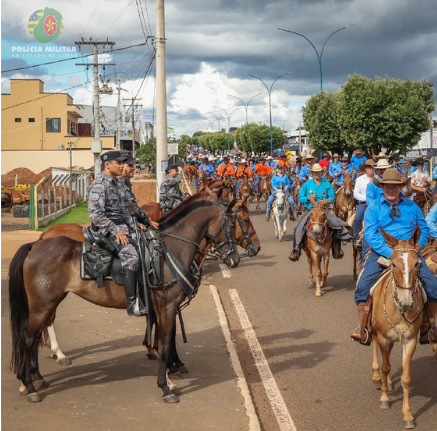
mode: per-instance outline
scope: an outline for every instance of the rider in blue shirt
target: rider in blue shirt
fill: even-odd
[[[339,161],[339,156],[336,152],[332,157],[333,159],[330,164],[329,167],[328,171],[331,178],[332,177],[334,179],[337,177],[339,176],[335,174],[340,174],[340,173],[342,169],[342,164],[340,160]]]
[[[299,192],[299,202],[304,204],[304,212],[299,220],[294,232],[293,245],[293,249],[289,257],[291,261],[295,262],[299,259],[302,246],[302,242],[305,236],[305,229],[311,215],[310,210],[316,204],[323,206],[327,206],[334,202],[335,194],[331,184],[322,178],[322,173],[323,169],[319,164],[315,164],[312,167],[313,178],[305,182]],[[327,211],[326,214],[328,222],[328,226],[333,230],[333,257],[340,260],[344,255],[341,249],[341,242],[346,241],[348,242],[352,240],[351,229],[348,224],[337,217],[331,211]]]
[[[314,162],[314,157],[310,154],[305,157],[306,163],[303,167],[302,165],[299,175],[299,179],[302,183],[306,181],[308,179],[312,178],[312,166]]]
[[[276,169],[276,174],[272,177],[271,182],[272,192],[267,202],[266,215],[266,221],[269,221],[270,217],[271,208],[274,200],[276,196],[276,190],[282,189],[287,197],[289,204],[290,204],[289,213],[290,220],[295,220],[294,215],[294,208],[293,191],[295,186],[295,182],[293,178],[290,180],[287,175],[283,174],[283,165],[278,165]]]
[[[202,169],[207,176],[209,175],[213,175],[215,174],[215,170],[213,164],[209,161],[208,157],[204,157],[203,159],[203,163],[199,166],[199,169]],[[198,187],[199,183],[199,179],[197,179],[196,182],[196,190]]]
[[[437,224],[436,226],[437,220],[437,205],[434,205],[429,213],[425,219],[426,222],[430,231],[430,236],[435,240],[437,240]]]
[[[360,172],[360,165],[366,162],[368,158],[363,155],[363,151],[361,149],[357,149],[354,153],[356,154],[351,157],[351,164],[354,171],[357,176]]]
[[[368,203],[368,207],[365,213],[364,222],[365,229],[364,234],[366,240],[371,248],[365,263],[364,268],[356,287],[355,300],[357,305],[360,324],[364,313],[365,304],[369,296],[370,290],[385,267],[383,263],[377,261],[382,257],[390,260],[393,249],[386,241],[381,233],[380,228],[397,239],[404,240],[411,239],[417,224],[421,230],[421,235],[416,248],[420,260],[419,273],[426,291],[433,315],[437,315],[437,279],[428,267],[419,251],[427,244],[429,229],[420,209],[416,204],[402,195],[401,190],[406,180],[401,179],[401,175],[396,169],[386,169],[381,181],[373,180],[378,186],[382,187],[383,193],[378,199]],[[358,327],[352,336],[354,340],[364,342],[360,337]]]

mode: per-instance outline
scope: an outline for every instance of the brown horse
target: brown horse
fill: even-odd
[[[237,194],[243,198],[250,198],[253,194],[252,186],[251,185],[248,177],[244,176],[246,177],[243,177],[239,190],[237,190]]]
[[[343,169],[341,173],[343,175],[344,181],[342,186],[338,189],[336,193],[335,204],[335,213],[342,221],[347,221],[352,214],[355,207],[355,200],[353,195],[353,191],[354,181],[351,173],[345,173]]]
[[[402,410],[403,414],[404,428],[410,429],[415,427],[415,423],[409,407],[409,393],[411,378],[411,361],[416,348],[418,335],[422,324],[424,301],[421,287],[418,282],[418,270],[420,261],[414,247],[420,239],[420,228],[417,226],[410,240],[398,240],[381,229],[382,234],[389,246],[393,248],[393,252],[391,256],[391,270],[380,278],[375,285],[373,295],[372,328],[373,360],[373,380],[376,388],[381,389],[380,408],[384,410],[390,408],[390,403],[387,393],[394,388],[389,377],[391,368],[390,357],[394,342],[400,342],[403,349],[403,356],[402,360],[403,368],[401,380],[403,391],[403,403]],[[381,352],[382,360],[382,384],[379,369],[377,349],[378,345]]]
[[[294,189],[293,192],[293,199],[295,204],[296,212],[297,216],[300,216],[302,214],[302,210],[303,204],[299,202],[299,193],[303,183],[300,181],[299,176],[298,174],[295,174],[295,180],[296,184]]]
[[[195,166],[191,165],[185,165],[183,172],[187,179],[190,183],[192,182],[193,178],[197,178],[197,169]]]
[[[310,218],[306,228],[306,238],[304,242],[303,249],[306,253],[309,267],[309,277],[310,285],[313,286],[316,284],[316,296],[321,298],[321,289],[326,285],[330,256],[330,251],[332,244],[332,232],[328,225],[326,210],[325,206],[313,206],[310,212]],[[314,284],[313,266],[315,270],[316,282]],[[322,259],[324,266],[322,274]]]
[[[266,204],[267,202],[272,190],[271,183],[271,177],[269,176],[270,177],[265,177],[261,179],[260,184],[260,193],[262,194],[257,194],[256,199],[257,197],[257,201],[256,208],[258,210],[260,210],[260,201],[261,197],[264,197]]]
[[[45,384],[38,365],[38,346],[45,323],[52,316],[60,302],[71,292],[97,305],[113,308],[126,309],[126,297],[123,289],[113,281],[105,281],[104,289],[97,289],[95,281],[80,279],[80,263],[81,243],[64,236],[56,237],[23,245],[17,252],[11,262],[9,278],[9,296],[12,337],[12,350],[11,367],[17,377],[26,386],[28,402],[39,402],[40,398],[34,386],[41,387]],[[226,255],[225,262],[232,267],[238,265],[239,257],[234,236],[234,215],[230,213],[234,204],[219,202],[207,193],[201,193],[189,198],[159,221],[160,230],[164,243],[173,255],[172,260],[177,262],[188,273],[200,240],[205,237],[221,252]],[[165,291],[158,289],[149,289],[150,300],[157,317],[160,361],[158,375],[158,386],[162,389],[165,402],[172,403],[180,401],[168,386],[166,375],[167,364],[174,358],[171,346],[172,334],[178,308],[190,292],[176,281],[170,263],[168,251],[164,264],[164,279]]]

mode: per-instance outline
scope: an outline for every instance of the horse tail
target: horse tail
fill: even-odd
[[[21,246],[12,259],[9,269],[9,299],[10,317],[12,341],[12,351],[10,369],[16,374],[23,368],[25,359],[25,339],[24,331],[25,325],[28,320],[29,314],[28,298],[25,289],[23,273],[23,264],[33,246],[34,243],[28,243]]]

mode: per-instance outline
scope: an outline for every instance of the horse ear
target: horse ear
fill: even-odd
[[[345,174],[345,172],[343,168],[340,173],[340,174],[344,176]]]
[[[388,245],[393,248],[398,242],[398,240],[391,235],[384,231],[382,227],[380,227],[380,231],[385,240],[387,244]]]
[[[242,206],[247,204],[247,200],[249,199],[249,195],[248,197],[247,195],[241,203],[240,207],[242,207]]]
[[[229,204],[227,208],[227,212],[231,212],[230,211],[234,206],[236,204],[237,198],[234,198]]]
[[[421,229],[419,225],[417,223],[414,231],[412,235],[409,240],[410,243],[414,244],[418,244],[419,241],[421,236]]]

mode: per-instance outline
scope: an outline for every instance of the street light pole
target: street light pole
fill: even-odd
[[[230,95],[228,95],[228,97],[232,97],[240,101],[243,105],[245,109],[246,113],[246,124],[248,124],[248,108],[251,101],[256,97],[262,94],[262,92],[254,96],[246,103],[242,100],[236,96]]]
[[[323,85],[322,64],[322,59],[324,48],[329,39],[336,33],[340,31],[344,30],[354,25],[355,24],[351,24],[343,27],[331,33],[325,41],[322,47],[322,49],[320,54],[320,56],[318,51],[312,42],[304,35],[300,33],[284,29],[278,28],[278,30],[298,35],[302,37],[308,41],[311,45],[315,51],[318,58],[320,74],[320,91],[323,91]]]
[[[214,116],[218,122],[218,132],[220,132],[221,131],[220,126],[220,121],[224,116],[219,117],[215,114],[211,112],[207,112],[210,114]]]
[[[216,108],[223,110],[228,118],[228,153],[230,149],[230,119],[233,113],[242,108],[238,108],[233,111],[229,114],[224,108],[218,107]]]
[[[273,148],[272,127],[272,119],[271,98],[271,93],[273,86],[277,80],[286,75],[291,74],[291,72],[287,72],[287,73],[281,75],[275,79],[269,89],[265,82],[261,79],[253,75],[246,75],[255,78],[262,82],[266,88],[268,92],[269,96],[269,104],[270,124],[270,154],[271,156],[273,152]]]

